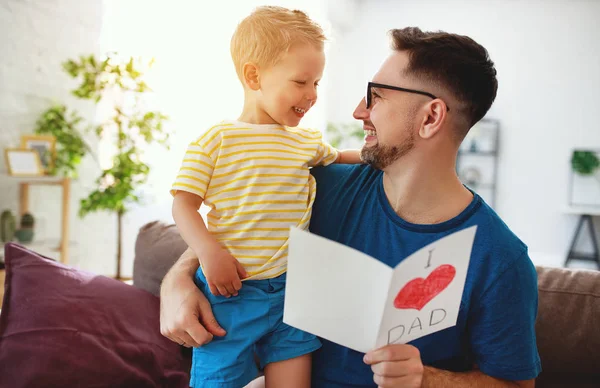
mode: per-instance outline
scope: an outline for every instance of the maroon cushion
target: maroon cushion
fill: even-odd
[[[162,336],[159,330],[159,299],[149,293],[112,279],[73,269],[34,253],[18,245],[7,244],[5,248],[6,275],[5,294],[0,319],[0,387],[66,387],[75,386],[120,387],[188,387],[190,359],[182,352],[182,348]]]

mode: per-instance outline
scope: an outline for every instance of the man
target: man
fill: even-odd
[[[313,387],[505,387],[533,387],[535,378],[541,370],[536,344],[534,325],[537,312],[537,277],[525,246],[480,197],[462,185],[455,172],[458,148],[470,128],[485,115],[495,99],[497,88],[496,71],[485,49],[468,37],[440,32],[423,32],[416,27],[391,31],[392,52],[368,85],[366,97],[357,106],[353,117],[363,122],[366,135],[361,157],[368,165],[359,166],[341,165],[312,169],[318,186],[310,229],[314,233],[358,249],[393,267],[404,258],[437,239],[473,225],[478,226],[456,326],[413,341],[406,345],[389,345],[364,355],[325,340],[322,348],[313,354]],[[191,280],[199,262],[187,251],[164,279],[161,294],[161,331],[167,337],[186,346],[199,346],[225,333],[214,319],[207,301]]]

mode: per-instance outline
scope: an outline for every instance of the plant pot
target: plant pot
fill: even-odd
[[[31,243],[33,239],[34,235],[34,230],[29,228],[24,228],[26,229],[19,229],[15,231],[15,235],[18,241],[22,243]]]

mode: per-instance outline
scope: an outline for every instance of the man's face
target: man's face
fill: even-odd
[[[325,64],[325,56],[323,50],[309,44],[293,45],[288,52],[272,67],[261,73],[259,107],[276,123],[292,127],[297,126],[302,118],[317,101],[317,86],[322,76]]]
[[[394,162],[410,152],[414,148],[416,135],[420,124],[418,116],[418,112],[423,103],[429,101],[429,97],[411,93],[379,88],[371,88],[371,106],[367,109],[364,98],[354,111],[354,118],[363,121],[366,136],[364,145],[361,151],[361,157],[363,161],[378,169],[383,170]],[[386,60],[373,78],[372,82],[406,88],[421,89],[421,85],[417,85],[416,81],[404,76],[404,70],[408,66],[408,53],[394,51]]]

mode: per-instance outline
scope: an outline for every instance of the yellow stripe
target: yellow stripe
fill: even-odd
[[[245,268],[248,267],[263,267],[267,262],[268,261],[264,261],[259,263],[246,263],[243,258],[238,259],[238,260]]]
[[[273,195],[285,195],[292,194],[294,195],[303,194],[303,192],[297,192],[275,191],[267,191],[265,192],[251,192],[244,195],[237,196],[235,197],[231,197],[220,199],[216,201],[213,201],[214,204],[231,201],[237,200],[252,196]]]
[[[201,189],[195,186],[179,182],[177,182],[173,185],[173,189],[177,190],[177,186],[178,188],[179,186],[188,188],[192,189],[196,191],[202,191]]]
[[[218,147],[219,148],[221,144],[222,143],[217,143],[209,152],[210,157],[212,158],[214,154]]]
[[[203,134],[195,143],[195,145],[200,145],[199,143],[214,129],[218,127],[226,127],[234,125],[230,123],[221,123],[212,127]],[[220,132],[217,132],[209,141],[209,142],[213,140],[218,134]]]
[[[327,163],[329,162],[332,157],[334,161],[337,157],[338,156],[334,153],[330,153],[324,160],[324,161],[322,162]]]
[[[253,272],[251,271],[247,271],[247,274],[250,276],[254,276],[254,275],[262,273],[267,272],[271,269],[270,268],[264,271],[257,271]],[[268,277],[271,278],[269,279],[275,278],[286,272],[286,269],[283,269],[282,271],[274,275]]]
[[[218,223],[218,226],[226,226],[241,225],[249,223],[256,223],[261,222],[259,223],[274,222],[297,222],[301,219],[299,218],[282,218],[278,219],[261,219],[257,221],[256,219],[241,221],[225,223]],[[209,220],[208,223],[211,226],[216,228],[217,224]],[[210,213],[209,216],[211,216]]]
[[[280,249],[281,247],[280,245],[276,246],[232,246],[228,245],[228,248],[232,250],[271,250]]]
[[[290,158],[271,156],[258,156],[256,157],[251,157],[247,158],[239,159],[235,161],[223,164],[219,164],[216,168],[222,168],[227,167],[233,165],[240,164],[251,161],[260,160],[275,160],[286,161],[305,162],[305,159],[294,158]]]
[[[244,238],[233,238],[221,239],[217,239],[217,241],[253,241],[257,240],[266,241],[284,241],[288,240],[288,237],[246,237]]]
[[[303,147],[295,145],[293,145],[281,142],[239,142],[237,143],[226,145],[221,146],[221,150],[242,146],[257,145],[280,145],[284,146],[289,147],[294,150],[298,150],[313,151],[315,150],[314,146],[312,147]]]
[[[252,211],[240,212],[236,212],[236,214],[231,216],[221,216],[220,219],[231,219],[238,216],[243,215],[263,214],[268,213],[284,213],[288,212],[291,213],[300,212],[304,212],[307,210],[305,209],[276,209],[274,210],[264,210]],[[214,218],[213,219],[218,217],[213,215],[209,213],[208,217]]]
[[[185,171],[190,170],[188,171],[193,171],[204,175],[210,178],[210,174],[205,171],[204,170],[191,167],[187,167],[183,166],[180,170],[180,173],[185,170]]]
[[[308,202],[305,200],[298,200],[292,201],[278,200],[275,200],[271,201],[264,201],[248,202],[243,204],[243,206],[248,206],[266,204],[271,204],[290,205],[301,204],[305,204]],[[227,207],[218,209],[218,211],[225,211],[229,210],[238,209],[240,208],[240,204],[235,206]],[[307,208],[303,207],[303,211]]]
[[[211,234],[216,235],[225,234],[238,233],[242,233],[258,231],[282,231],[286,232],[289,231],[289,228],[246,228],[248,229],[235,230],[219,232],[211,232]]]
[[[231,139],[259,138],[263,137],[272,138],[277,138],[290,140],[295,142],[301,145],[310,144],[315,144],[317,145],[321,143],[320,141],[304,142],[294,137],[281,134],[258,133],[256,134],[248,134],[234,135],[224,134],[224,139],[228,140]]]
[[[287,130],[287,132],[301,137],[309,140],[313,140],[317,139],[318,140],[320,136],[319,137],[320,133],[318,132],[311,132],[307,130],[306,132],[308,132],[312,135],[314,135],[312,137],[308,136],[301,132],[296,132],[289,130]]]
[[[201,155],[205,157],[210,159],[210,156],[207,154],[202,150],[198,151],[192,150],[187,150],[186,153],[187,154]]]
[[[313,158],[311,154],[297,152],[290,150],[280,150],[270,149],[266,150],[260,149],[246,149],[248,150],[243,150],[231,152],[226,154],[221,154],[220,157],[222,159],[232,156],[240,154],[243,154],[255,152],[278,152],[288,154],[293,154],[305,157]]]
[[[180,179],[189,179],[203,184],[207,184],[208,183],[200,178],[188,175],[178,175],[176,179],[176,182],[179,182]]]
[[[219,191],[215,193],[215,195],[224,193],[236,191],[248,188],[255,187],[270,187],[274,186],[281,187],[285,186],[286,187],[302,187],[307,186],[307,183],[301,183],[279,182],[270,182],[268,183],[255,183],[243,186],[235,187]]]
[[[253,170],[261,168],[286,169],[284,170],[303,170],[302,166],[289,166],[273,164],[265,164],[263,165],[257,165],[240,168],[235,169],[232,171],[225,173],[217,174],[213,174],[213,179],[216,179],[233,175],[239,172],[244,171]],[[218,167],[216,171],[221,171]],[[305,170],[309,173],[307,167]],[[258,175],[263,176],[263,174],[255,174]],[[302,176],[305,177],[307,176]]]
[[[256,129],[255,128],[243,127],[230,127],[232,128],[227,128],[228,131],[239,130],[245,130],[252,131],[256,131]],[[284,127],[280,126],[278,127],[272,128],[272,130],[285,130]]]
[[[273,257],[269,255],[240,255],[241,256],[235,258],[239,259],[237,260],[241,262],[245,259],[270,259]],[[241,264],[248,265],[263,265],[266,263],[262,262],[264,263],[243,263]]]
[[[291,178],[306,179],[306,175],[292,174],[255,174],[253,175],[245,176],[227,181],[219,184],[215,184],[211,185],[211,189],[213,189],[231,184],[242,180],[246,180],[257,177],[264,178],[269,178],[282,177]],[[281,185],[281,183],[278,184]]]
[[[184,159],[183,162],[186,163],[195,163],[203,165],[207,167],[212,170],[213,168],[213,166],[203,161],[194,159]],[[190,167],[185,167],[188,168]]]
[[[278,127],[276,127],[271,129],[272,130],[282,130],[288,133],[302,137],[310,140],[314,140],[316,135],[316,137],[318,137],[320,133],[316,130],[312,131],[309,129],[304,129],[304,132],[303,132],[299,130],[295,131],[290,129],[291,128],[285,128],[282,126]],[[253,128],[241,127],[230,127],[232,128],[227,128],[227,131],[240,130],[256,131],[257,130]],[[309,133],[312,137],[305,135],[304,133],[305,132]]]

